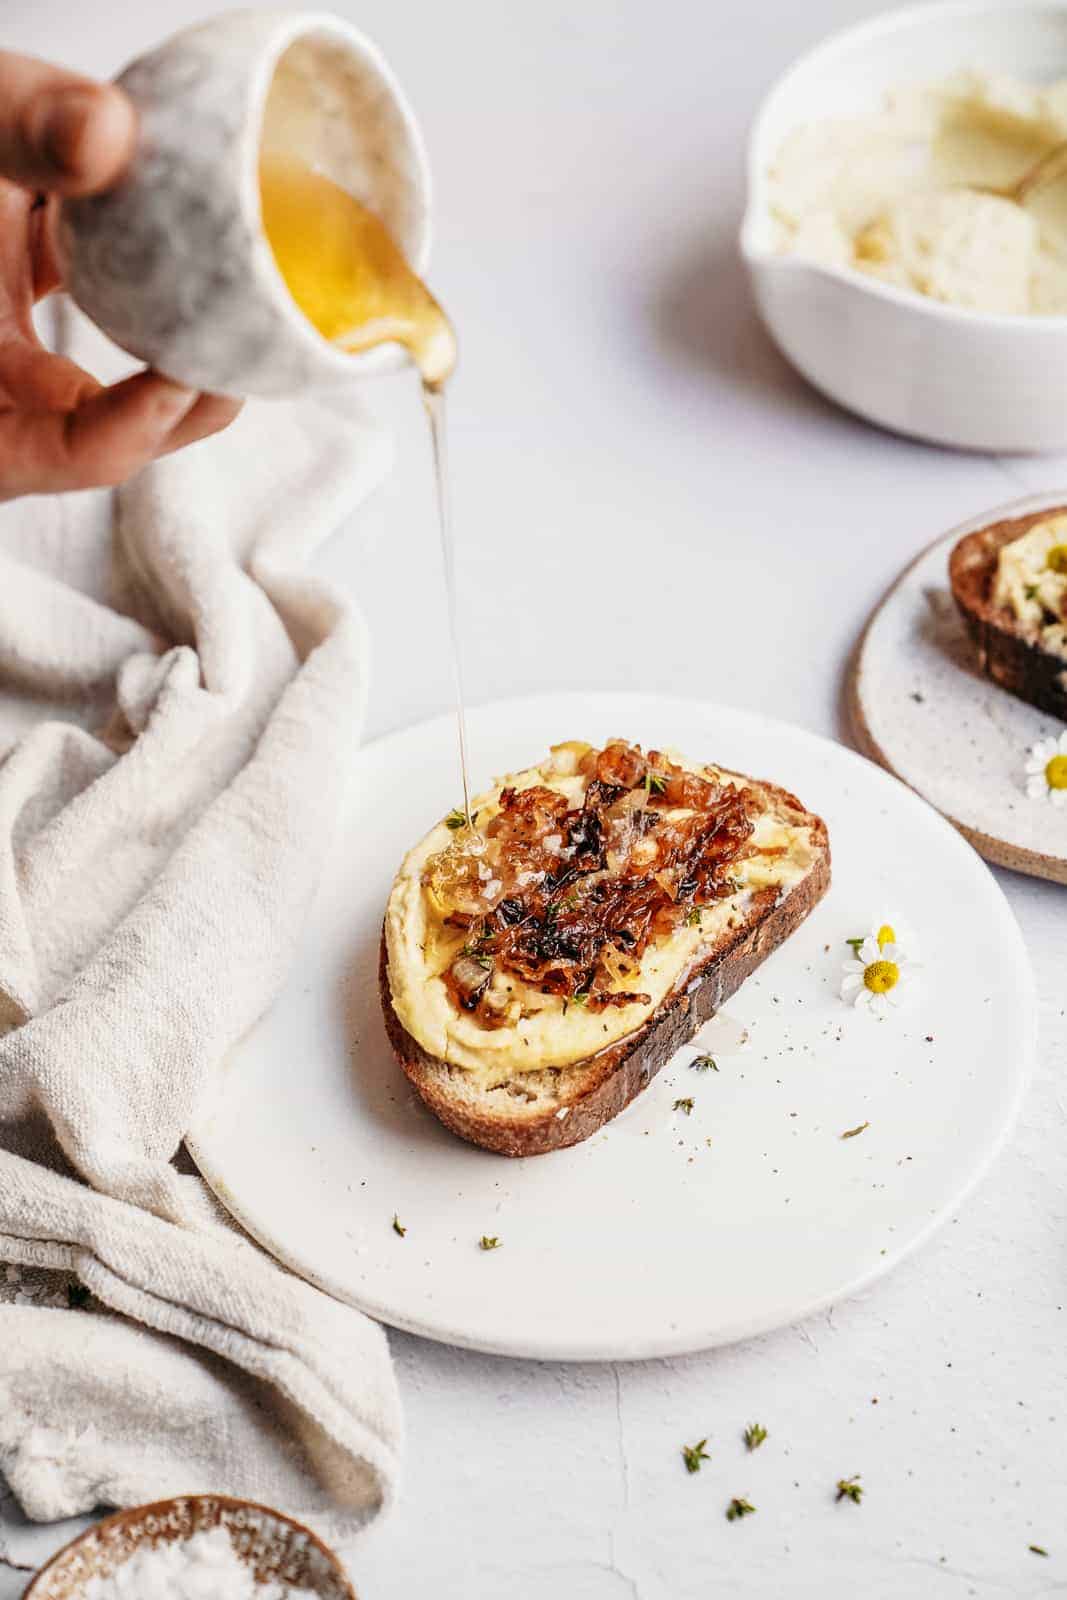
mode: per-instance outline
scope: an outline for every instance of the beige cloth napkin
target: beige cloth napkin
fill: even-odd
[[[382,1329],[285,1272],[226,1223],[195,1173],[174,1160],[209,1076],[279,989],[330,842],[347,767],[358,741],[366,674],[359,620],[325,585],[301,571],[309,554],[389,468],[389,440],[347,401],[251,404],[228,432],[160,462],[118,492],[18,501],[0,510],[0,1471],[27,1515],[39,1521],[201,1489],[263,1499],[344,1540],[393,1496],[401,1430],[394,1378]],[[115,373],[114,354],[67,312],[71,354],[104,377]]]

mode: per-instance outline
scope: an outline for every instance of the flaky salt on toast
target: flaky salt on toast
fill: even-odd
[[[1011,610],[994,602],[994,588],[1001,551],[1050,518],[1067,514],[1067,506],[1002,520],[964,536],[954,547],[948,560],[951,591],[966,629],[976,647],[981,671],[1003,688],[1041,710],[1067,721],[1067,658],[1044,647],[1038,630],[1023,625]]]
[[[754,971],[800,924],[829,887],[831,854],[825,824],[783,788],[705,767],[689,771],[710,774],[735,812],[738,794],[755,822],[752,839],[788,839],[791,844],[754,848],[750,839],[733,862],[718,858],[696,892],[720,895],[701,906],[664,902],[658,914],[676,922],[674,931],[649,945],[638,973],[653,971],[656,951],[681,965],[653,1005],[612,1008],[614,999],[598,966],[581,1007],[565,992],[536,1001],[542,1010],[529,1025],[551,1035],[557,1053],[569,1027],[593,1031],[599,1017],[605,1030],[626,1027],[622,1036],[575,1058],[524,1069],[522,1060],[487,1076],[477,1071],[477,1033],[465,1024],[464,1047],[454,1046],[464,1065],[449,1061],[417,1038],[398,1013],[391,959],[404,960],[395,917],[383,932],[380,957],[380,990],[387,1033],[398,1061],[420,1098],[452,1132],[481,1147],[510,1157],[541,1154],[583,1141],[620,1112]],[[668,806],[669,790],[645,803],[641,825],[663,850],[673,827],[701,831],[684,808]],[[551,895],[566,908],[579,894],[562,865]],[[691,853],[680,870],[683,895],[700,874]],[[629,904],[640,890],[632,865],[625,885]],[[561,919],[581,917],[581,910],[565,909],[550,921],[544,923],[555,931]],[[595,894],[599,871],[586,873],[581,892]],[[608,790],[612,805],[626,807],[626,791]],[[570,811],[570,837],[579,837],[578,811]],[[475,929],[496,928],[502,917],[496,912]],[[498,1044],[496,1027],[485,1029],[486,1047]],[[680,772],[668,759],[651,752],[660,766]],[[561,981],[555,969],[545,975],[551,984]],[[707,939],[693,919],[712,928]],[[502,943],[491,934],[484,949]],[[410,995],[403,1006],[411,1014]]]

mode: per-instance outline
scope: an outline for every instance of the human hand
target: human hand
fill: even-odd
[[[0,498],[118,484],[158,457],[221,430],[236,416],[240,404],[226,397],[198,393],[148,370],[106,388],[73,362],[48,351],[39,340],[32,324],[32,305],[62,282],[52,242],[58,197],[102,192],[119,179],[131,156],[136,136],[136,115],[130,100],[115,86],[98,84],[32,58],[0,52]]]

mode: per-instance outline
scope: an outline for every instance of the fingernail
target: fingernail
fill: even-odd
[[[155,403],[157,416],[161,423],[168,425],[179,420],[188,412],[199,397],[198,391],[157,374]]]
[[[38,114],[42,155],[60,174],[77,175],[82,167],[85,131],[99,97],[91,90],[74,87],[51,92],[47,97],[43,108]]]

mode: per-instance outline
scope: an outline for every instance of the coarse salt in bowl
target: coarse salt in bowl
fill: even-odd
[[[251,1569],[236,1553],[228,1531],[222,1524],[195,1533],[188,1538],[153,1546],[143,1542],[127,1561],[108,1574],[96,1574],[84,1584],[84,1600],[216,1600],[286,1600],[290,1587],[272,1579],[260,1585]]]
[[[57,1554],[29,1585],[23,1600],[189,1600],[357,1600],[338,1560],[308,1528],[272,1509],[228,1497],[188,1496],[122,1511],[99,1522]]]

